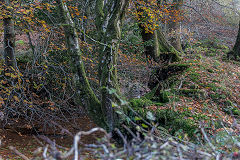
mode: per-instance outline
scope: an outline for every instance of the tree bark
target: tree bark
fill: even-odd
[[[180,35],[180,25],[179,20],[173,20],[169,22],[169,31],[171,36],[170,37],[170,41],[173,47],[180,52],[182,52],[182,49]],[[175,11],[179,11],[181,8],[183,1],[184,0],[173,0],[173,5],[172,10]],[[170,16],[174,17],[175,15],[173,14]]]
[[[156,30],[152,33],[146,33],[144,27],[140,27],[141,31],[141,35],[144,43],[148,42],[148,43],[147,45],[146,43],[144,47],[145,49],[145,54],[148,58],[148,56],[154,60],[156,62],[161,62],[159,61],[168,62],[175,62],[180,60],[181,59],[180,57],[181,53],[176,50],[168,41],[163,33],[160,28]]]
[[[232,50],[233,51],[230,51],[227,55],[229,59],[236,60],[240,61],[240,21],[239,23],[239,28],[237,38],[234,46]]]
[[[152,32],[146,32],[146,28],[141,24],[143,23],[147,23],[145,22],[147,18],[142,17],[142,15],[138,15],[140,20],[139,23],[139,27],[141,31],[141,35],[143,40],[144,43],[145,41],[145,47],[144,45],[145,50],[145,54],[148,58],[149,55],[154,61],[159,62],[161,61],[166,62],[173,62],[178,61],[182,58],[180,58],[181,52],[178,52],[170,43],[166,38],[162,31],[160,27]],[[144,10],[136,4],[137,9],[138,7],[138,12],[144,12]],[[145,15],[147,15],[148,16],[146,12]]]
[[[57,0],[57,1],[59,5],[60,15],[63,19],[64,20],[62,20],[65,33],[66,42],[69,52],[71,56],[71,64],[72,70],[74,74],[76,86],[76,96],[75,98],[77,103],[80,103],[87,110],[88,114],[93,121],[98,125],[101,127],[106,128],[106,124],[104,120],[104,115],[102,115],[101,108],[101,104],[91,88],[88,80],[86,74],[82,58],[82,54],[79,46],[79,42],[77,33],[74,22],[73,23],[72,17],[71,17],[67,6],[66,3],[61,0]]]
[[[4,55],[5,63],[7,67],[13,67],[15,70],[17,67],[17,65],[15,57],[15,38],[14,23],[11,17],[12,16],[8,16],[3,19],[4,25]],[[10,5],[10,2],[7,0],[5,0],[5,4],[6,6]],[[10,10],[9,12],[11,12]]]
[[[155,44],[155,49],[156,55],[160,55],[159,56],[160,61],[172,63],[170,62],[176,62],[181,60],[180,56],[181,54],[181,52],[177,51],[170,43],[166,38],[162,31],[159,29],[155,31],[155,40],[154,38]]]
[[[109,91],[110,89],[114,89],[118,95],[119,93],[120,95],[117,77],[117,59],[119,47],[119,42],[121,38],[121,33],[122,23],[129,1],[130,0],[111,0],[106,3],[104,0],[97,0],[96,11],[97,15],[96,22],[96,26],[98,30],[99,34],[99,39],[103,45],[99,46],[100,61],[99,62],[99,79],[101,90],[102,99],[101,101],[102,111],[106,117],[106,121],[108,125],[108,130],[111,131],[118,125],[117,122],[118,119],[113,107],[112,108],[112,103],[117,101],[117,100],[114,94],[110,94]]]

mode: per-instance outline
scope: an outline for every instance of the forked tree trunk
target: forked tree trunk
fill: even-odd
[[[102,110],[106,118],[108,124],[108,128],[110,132],[118,125],[117,122],[118,119],[113,107],[113,101],[115,104],[117,100],[114,94],[110,94],[109,91],[110,89],[114,89],[118,95],[120,93],[119,90],[117,76],[117,59],[119,47],[119,42],[121,38],[122,20],[123,22],[124,17],[129,1],[130,0],[110,0],[106,2],[103,0],[97,0],[96,7],[96,11],[97,15],[96,20],[96,26],[98,30],[99,34],[99,38],[98,38],[101,43],[106,45],[99,45],[99,52],[100,56],[99,67],[99,80],[101,89],[101,93],[102,97],[101,102]]]
[[[15,38],[14,23],[11,17],[10,16],[3,19],[4,25],[4,55],[5,63],[7,67],[13,67],[15,70],[17,67],[15,56]],[[5,0],[5,4],[6,6],[10,5],[10,2],[7,0]]]
[[[79,42],[77,33],[74,22],[73,21],[70,15],[66,2],[63,2],[63,0],[57,0],[57,1],[59,5],[60,14],[63,19],[63,25],[65,33],[66,42],[69,52],[71,56],[71,65],[73,73],[75,73],[76,93],[77,94],[75,98],[77,103],[81,104],[87,111],[90,117],[95,123],[101,127],[105,128],[106,124],[104,120],[104,116],[102,113],[101,108],[101,104],[90,86],[88,79],[87,79],[85,70],[82,58],[82,54],[79,46]]]
[[[229,59],[237,60],[240,61],[240,21],[239,23],[239,28],[237,38],[234,46],[232,50],[233,51],[230,51],[227,55]]]

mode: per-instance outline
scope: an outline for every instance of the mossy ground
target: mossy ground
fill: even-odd
[[[191,65],[188,69],[180,75],[174,76],[164,81],[164,83],[172,83],[165,90],[163,89],[159,97],[153,97],[150,99],[142,98],[144,99],[133,99],[130,104],[132,105],[134,109],[146,117],[146,113],[150,111],[157,117],[155,122],[164,127],[172,134],[176,135],[180,133],[180,137],[184,137],[185,134],[193,138],[198,129],[199,124],[203,122],[208,125],[208,133],[214,133],[221,130],[222,126],[219,120],[223,121],[226,128],[230,128],[234,121],[234,118],[239,118],[240,112],[239,105],[240,107],[240,64],[227,61],[223,61],[222,58],[226,52],[226,48],[222,47],[222,48],[211,50],[209,49],[199,54],[186,54],[183,60],[184,64]],[[214,52],[214,56],[209,56],[209,52]],[[174,78],[174,84],[172,81]]]

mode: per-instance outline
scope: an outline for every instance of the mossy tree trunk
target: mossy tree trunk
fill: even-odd
[[[145,22],[149,19],[145,17],[151,17],[140,7],[142,6],[138,7],[138,3],[136,3],[136,7],[138,8],[138,13],[143,12],[145,16],[144,18],[142,15],[138,15],[140,20],[139,21],[139,27],[141,31],[141,34],[143,41],[145,44],[144,49],[145,47],[145,54],[148,58],[149,55],[154,61],[158,62],[162,61],[167,62],[173,62],[178,61],[182,58],[180,58],[181,53],[174,48],[166,38],[162,31],[160,27],[159,27],[155,30],[152,32],[146,32],[147,28],[146,30],[144,23],[151,23],[149,22]]]
[[[156,55],[160,55],[159,56],[160,61],[169,62],[173,62],[180,61],[181,59],[180,57],[182,53],[176,50],[170,43],[166,38],[166,37],[162,31],[163,30],[159,29],[154,32],[155,36],[154,41],[156,43],[154,43]]]
[[[71,64],[72,70],[74,74],[76,86],[76,94],[77,94],[75,98],[76,102],[81,104],[87,111],[91,119],[99,126],[105,128],[106,124],[104,120],[104,116],[101,111],[101,104],[90,86],[88,79],[87,79],[83,61],[82,58],[82,54],[79,46],[79,42],[77,33],[74,22],[73,21],[71,16],[70,15],[66,2],[63,2],[63,0],[57,0],[57,1],[59,5],[60,15],[62,18],[62,26],[64,27],[66,42],[69,52],[71,56]]]
[[[232,50],[232,51],[229,52],[227,56],[228,56],[229,59],[238,60],[240,61],[240,21],[239,24],[239,28],[237,38],[234,46]]]
[[[14,25],[14,21],[13,21],[11,16],[9,15],[10,16],[4,15],[7,16],[3,19],[4,27],[4,55],[5,63],[7,67],[13,67],[15,70],[17,67],[17,65],[15,57],[15,36]],[[8,6],[10,5],[10,2],[7,0],[5,0],[5,5]],[[8,12],[11,12],[9,9]]]
[[[169,25],[169,31],[171,36],[170,37],[170,41],[173,47],[180,52],[182,52],[182,49],[180,35],[180,24],[178,19],[179,17],[174,18],[177,20],[170,20]],[[173,5],[172,10],[178,12],[179,12],[182,6],[183,2],[183,0],[173,0]],[[177,15],[172,14],[171,16],[173,17]],[[175,13],[174,11],[173,13]]]
[[[102,111],[105,115],[108,126],[109,131],[112,131],[118,124],[117,120],[118,120],[117,116],[112,105],[113,102],[117,102],[115,95],[109,93],[109,89],[114,89],[118,95],[120,93],[119,89],[117,77],[117,59],[119,47],[119,42],[121,38],[121,34],[122,24],[126,10],[128,6],[129,0],[110,0],[106,2],[103,0],[97,0],[96,7],[96,11],[97,15],[96,20],[96,25],[98,32],[99,40],[102,44],[99,45],[99,52],[100,56],[99,65],[99,79],[101,90],[101,101]]]

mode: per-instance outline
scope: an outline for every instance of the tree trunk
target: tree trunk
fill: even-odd
[[[178,52],[169,42],[166,38],[162,31],[159,29],[155,31],[155,40],[154,38],[155,44],[155,49],[156,55],[160,55],[159,56],[160,61],[167,62],[171,63],[172,62],[180,61],[182,59],[180,58],[181,52]]]
[[[180,25],[179,20],[170,20],[169,24],[170,40],[171,43],[174,48],[180,52],[182,52],[182,49],[180,35]],[[183,1],[184,0],[173,0],[173,5],[172,10],[175,11],[179,11],[181,8]],[[173,14],[170,16],[174,17],[175,15]],[[174,11],[173,13],[175,13]]]
[[[233,51],[230,51],[227,55],[229,59],[237,60],[240,61],[240,21],[239,23],[239,28],[237,38],[234,46],[232,50]]]
[[[144,49],[145,47],[145,54],[148,58],[149,55],[154,61],[159,62],[161,61],[166,62],[172,62],[179,61],[180,59],[180,55],[181,53],[176,50],[168,41],[163,33],[160,28],[157,29],[152,32],[146,32],[146,28],[142,24],[149,18],[143,17],[141,16],[143,15],[138,15],[140,20],[139,21],[139,27],[141,31],[141,35],[143,40],[144,43],[145,41]],[[136,5],[139,13],[144,11],[141,7],[141,5],[139,8],[137,3]],[[148,17],[150,17],[147,13],[143,14]],[[146,22],[149,23],[151,22]]]
[[[118,118],[112,107],[112,103],[117,101],[116,95],[108,93],[110,89],[114,89],[118,95],[120,94],[119,89],[117,78],[117,59],[119,47],[119,42],[121,38],[121,33],[122,23],[128,4],[129,0],[111,0],[106,3],[104,0],[97,0],[96,11],[97,15],[96,22],[96,26],[98,30],[99,34],[99,39],[104,45],[99,46],[100,61],[99,68],[99,79],[101,90],[102,100],[101,102],[102,110],[106,118],[108,124],[108,128],[110,132],[118,125],[117,122]]]
[[[71,60],[71,66],[75,77],[76,89],[76,94],[77,94],[75,98],[77,103],[80,103],[87,110],[88,114],[93,121],[98,125],[101,127],[105,128],[106,124],[104,120],[104,116],[101,111],[101,104],[100,102],[94,93],[92,89],[86,76],[85,70],[82,58],[82,54],[79,45],[78,37],[74,22],[73,21],[71,17],[68,9],[66,3],[61,0],[57,0],[58,4],[59,4],[60,14],[63,19],[63,25],[65,33],[66,43],[72,59]]]
[[[11,17],[10,16],[3,19],[4,25],[4,55],[5,63],[7,67],[13,67],[15,70],[17,67],[15,56],[15,38],[14,23]],[[5,3],[8,7],[10,4],[10,2],[6,0],[5,0]]]
[[[154,32],[154,34],[149,32],[146,32],[144,27],[140,24],[139,23],[139,27],[141,31],[141,36],[144,43],[144,52],[146,57],[150,57],[151,58],[155,61],[157,61],[155,62],[159,61],[159,57],[158,52],[155,51],[155,49],[154,40],[156,35],[155,33],[157,32]]]
[[[152,33],[146,33],[144,28],[142,27],[140,27],[141,31],[141,35],[144,43],[148,42],[148,43],[147,45],[146,43],[144,47],[145,49],[145,54],[148,58],[148,56],[154,60],[156,62],[164,61],[165,62],[173,62],[178,61],[181,59],[180,56],[181,53],[176,50],[167,40],[165,36],[161,30],[159,29],[156,30]]]

